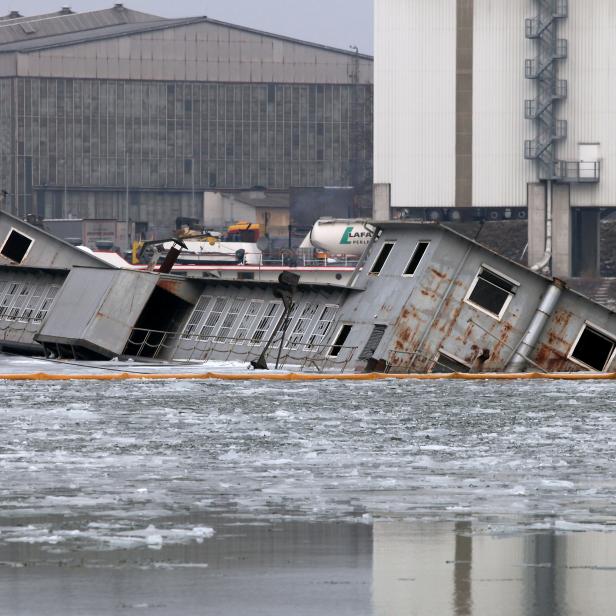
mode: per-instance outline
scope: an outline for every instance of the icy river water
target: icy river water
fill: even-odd
[[[616,384],[605,382],[522,381],[240,382],[191,381],[61,382],[0,381],[0,615],[68,614],[349,615],[395,616],[399,614],[475,616],[496,614],[558,616],[614,614],[616,593]]]

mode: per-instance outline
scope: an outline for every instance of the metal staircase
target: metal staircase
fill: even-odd
[[[524,154],[526,159],[538,162],[539,178],[543,180],[571,183],[597,183],[600,179],[600,161],[571,161],[559,160],[556,155],[556,145],[567,138],[568,130],[567,121],[557,118],[558,103],[568,97],[568,82],[558,77],[559,64],[568,58],[568,41],[558,37],[558,23],[569,17],[569,0],[535,0],[538,7],[537,17],[527,19],[525,23],[526,38],[536,42],[538,52],[536,57],[525,61],[525,78],[535,81],[537,88],[537,98],[525,101],[525,118],[534,121],[536,128],[536,137],[525,142]]]
[[[537,98],[525,101],[525,118],[536,122],[536,137],[525,142],[525,158],[537,161],[539,165],[539,177],[544,180],[555,180],[558,166],[556,156],[556,143],[567,138],[567,122],[556,117],[558,102],[567,97],[568,85],[566,81],[558,78],[558,67],[560,62],[568,57],[568,41],[558,38],[558,21],[568,18],[568,0],[536,0],[539,10],[537,17],[527,19],[525,25],[526,37],[536,41],[538,52],[537,58],[525,60],[525,77],[535,81],[537,85]]]

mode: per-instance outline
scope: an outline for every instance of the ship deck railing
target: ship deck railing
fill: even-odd
[[[240,337],[213,335],[188,334],[182,331],[169,331],[150,329],[134,328],[126,345],[124,354],[133,357],[158,359],[177,362],[204,362],[211,360],[230,362],[246,362],[248,365],[261,357],[268,338]],[[288,336],[283,340],[280,332],[272,338],[265,354],[265,359],[269,366],[284,370],[289,369],[314,372],[346,372],[357,347],[337,346],[332,356],[332,344],[297,342],[289,341]]]

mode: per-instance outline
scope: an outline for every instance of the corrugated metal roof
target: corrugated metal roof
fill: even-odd
[[[152,22],[126,23],[99,27],[87,30],[81,30],[34,39],[21,40],[0,45],[0,53],[13,52],[20,52],[24,53],[57,47],[63,47],[110,38],[116,38],[132,34],[158,30],[202,22],[206,18],[198,17],[172,20],[165,19]]]
[[[203,16],[175,19],[167,19],[126,9],[109,9],[104,11],[60,16],[66,30],[61,32],[51,32],[44,36],[33,36],[23,35],[15,39],[3,38],[2,32],[5,27],[22,28],[18,23],[13,26],[0,24],[0,52],[19,52],[26,53],[43,49],[67,46],[109,38],[116,38],[134,34],[184,26],[199,23],[205,23],[287,42],[372,61],[372,56],[356,53],[352,51],[306,41],[207,18]],[[129,13],[131,21],[115,22],[111,24],[104,22],[114,17],[108,13]],[[31,21],[32,26],[36,27],[36,22]]]
[[[71,33],[81,33],[111,26],[124,24],[145,23],[166,21],[164,18],[132,10],[122,7],[82,13],[65,13],[59,12],[29,17],[7,18],[0,22],[0,44],[31,40]]]

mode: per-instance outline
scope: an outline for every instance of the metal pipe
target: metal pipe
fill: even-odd
[[[526,367],[528,360],[544,328],[546,323],[552,314],[561,296],[564,285],[561,280],[555,279],[545,293],[537,310],[524,336],[515,353],[506,368],[506,372],[522,372]]]
[[[552,181],[548,180],[546,184],[546,210],[545,233],[545,251],[543,257],[536,263],[532,265],[531,270],[537,272],[547,269],[549,270],[549,265],[552,258]]]

